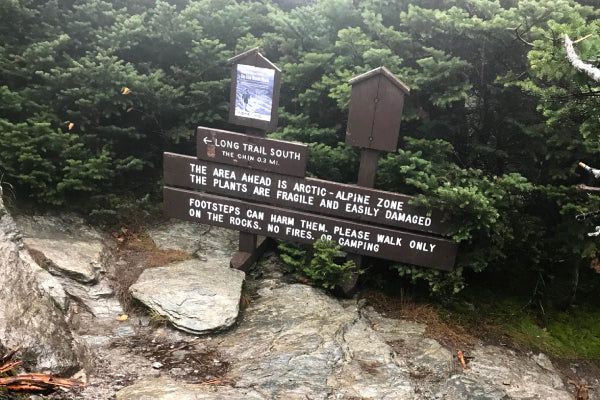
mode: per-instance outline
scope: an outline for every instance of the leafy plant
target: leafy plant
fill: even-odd
[[[314,242],[312,248],[305,246],[293,244],[280,244],[279,249],[283,251],[281,258],[287,263],[295,268],[298,275],[314,285],[328,289],[332,289],[345,280],[351,278],[356,271],[356,265],[353,260],[342,261],[345,255],[341,250],[341,246],[332,240],[321,238]]]

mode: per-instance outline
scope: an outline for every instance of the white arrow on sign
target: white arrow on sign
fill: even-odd
[[[212,140],[209,140],[208,137],[204,137],[203,141],[204,141],[205,144],[212,143]]]

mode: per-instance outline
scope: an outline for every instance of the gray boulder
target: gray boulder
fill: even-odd
[[[174,263],[166,266],[146,269],[140,276],[137,282],[129,288],[132,296],[160,315],[166,318],[177,328],[190,333],[198,334],[227,329],[234,324],[238,316],[242,285],[245,275],[242,271],[230,269],[221,261],[203,261],[195,259]]]
[[[57,281],[51,279],[43,282],[48,277],[39,266],[34,263],[24,248],[21,235],[17,230],[13,220],[5,209],[0,197],[0,304],[0,343],[7,348],[13,348],[21,344],[24,345],[21,356],[25,370],[63,375],[70,375],[81,368],[78,354],[81,354],[81,348],[75,341],[66,323],[59,304],[58,305],[48,292],[52,292],[64,300],[64,292]]]

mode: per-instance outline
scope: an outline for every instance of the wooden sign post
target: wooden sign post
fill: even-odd
[[[277,128],[279,95],[281,83],[281,71],[267,59],[259,53],[258,48],[254,48],[228,60],[233,66],[231,72],[230,107],[229,112],[229,122],[246,127],[246,134],[265,136],[267,131],[273,131]],[[246,270],[252,265],[264,251],[268,245],[265,237],[257,237],[257,235],[240,231],[238,251],[232,258],[230,263],[232,268]]]
[[[390,152],[396,152],[404,100],[404,96],[410,92],[410,88],[384,67],[380,67],[353,78],[349,82],[352,87],[346,136],[346,144],[361,147],[361,157],[357,185],[365,187],[374,188],[376,172],[381,151]],[[352,258],[359,269],[362,263],[362,257],[357,255]],[[349,291],[354,286],[353,282],[348,282],[343,289]]]

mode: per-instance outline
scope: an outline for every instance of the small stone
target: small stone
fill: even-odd
[[[157,361],[152,364],[152,368],[157,369],[159,369],[163,367],[163,364]]]

